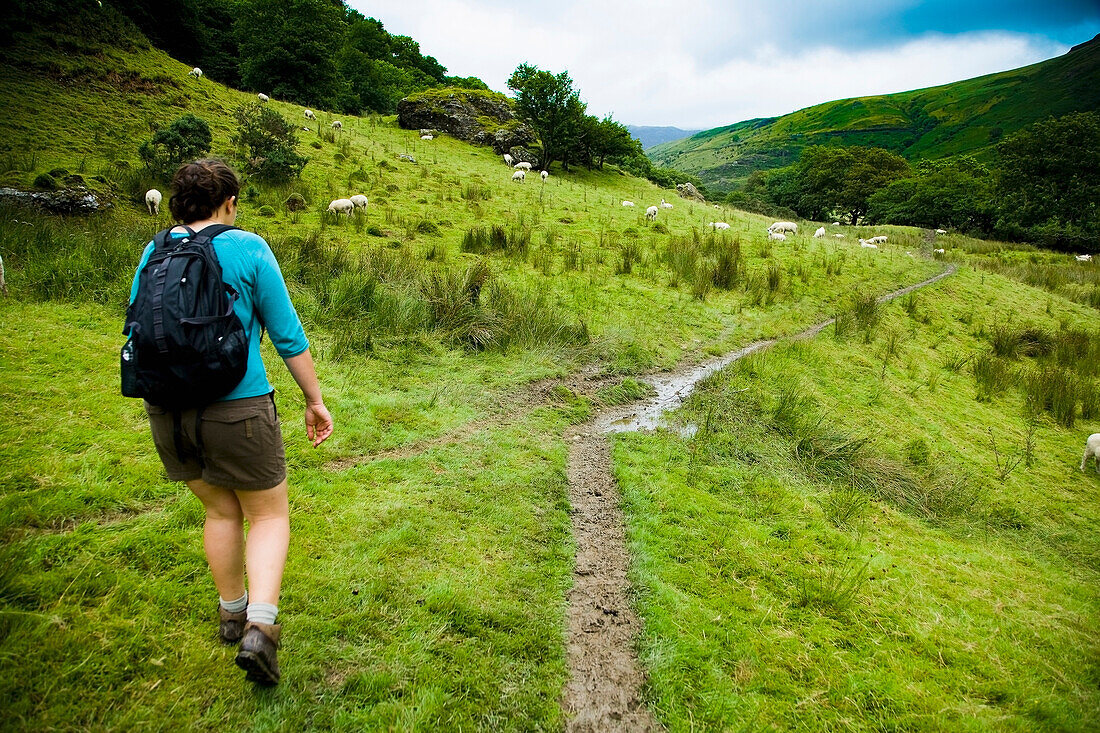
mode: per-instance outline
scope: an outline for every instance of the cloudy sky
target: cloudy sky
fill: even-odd
[[[555,73],[567,69],[592,115],[613,114],[616,120],[629,124],[708,128],[756,117],[773,116],[832,99],[917,89],[1018,67],[1059,55],[1100,32],[1100,0],[630,0],[349,0],[349,5],[382,22],[389,32],[413,37],[453,75],[480,77],[495,90],[506,91],[506,80],[517,65],[526,62]]]

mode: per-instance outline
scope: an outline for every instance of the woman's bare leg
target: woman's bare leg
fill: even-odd
[[[204,526],[204,551],[220,598],[231,600],[242,597],[245,592],[243,511],[236,494],[230,490],[214,486],[201,479],[187,481],[188,488],[203,502],[206,514]]]
[[[262,603],[278,605],[282,578],[289,545],[289,514],[287,481],[285,480],[271,489],[260,491],[236,491],[236,498],[249,526],[245,551],[250,603]]]

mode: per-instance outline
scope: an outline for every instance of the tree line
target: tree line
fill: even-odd
[[[983,163],[968,155],[911,164],[900,156],[879,148],[819,146],[806,147],[797,163],[779,169],[753,172],[743,189],[728,194],[727,203],[752,210],[785,210],[815,221],[842,219],[851,224],[898,224],[932,228],[952,228],[986,237],[1026,241],[1057,249],[1100,249],[1100,114],[1086,111],[1038,122],[1002,139],[995,148],[992,162]]]
[[[342,0],[98,0],[46,0],[14,0],[0,12],[0,40],[10,40],[14,31],[37,27],[60,27],[79,34],[82,28],[102,33],[118,28],[118,41],[126,35],[124,26],[131,23],[155,46],[188,65],[200,67],[206,77],[235,88],[261,92],[290,102],[346,113],[393,113],[399,100],[413,92],[437,86],[455,86],[485,90],[486,86],[479,78],[447,76],[447,69],[430,55],[425,55],[412,37],[387,33],[382,23],[347,6]]]
[[[516,110],[519,116],[530,124],[539,137],[542,148],[539,164],[546,168],[558,161],[566,171],[573,165],[602,169],[605,162],[614,163],[634,175],[647,178],[666,188],[673,188],[677,183],[690,182],[705,193],[703,185],[696,177],[669,169],[655,167],[644,154],[641,142],[632,136],[626,126],[614,120],[610,114],[602,118],[587,114],[587,108],[567,71],[556,74],[525,63],[515,68],[506,85],[515,94]]]

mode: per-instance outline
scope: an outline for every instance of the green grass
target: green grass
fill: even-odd
[[[875,306],[870,298],[940,271],[919,231],[883,226],[890,242],[872,254],[854,244],[862,229],[826,243],[803,234],[769,244],[763,217],[690,203],[617,171],[553,170],[548,182],[516,185],[496,154],[441,135],[429,143],[387,118],[342,117],[344,132],[331,133],[326,111],[299,146],[311,158],[300,181],[281,187],[245,181],[239,223],[271,241],[307,329],[337,433],[317,451],[304,441],[297,390],[268,344],[264,348],[287,438],[293,529],[282,607],[284,683],[273,691],[253,691],[215,640],[215,592],[201,552],[201,506],[187,491],[163,478],[139,404],[118,397],[117,352],[129,283],[144,242],[169,220],[144,213],[137,144],[187,110],[211,122],[215,153],[232,157],[230,112],[252,96],[186,77],[187,68],[152,50],[15,44],[0,63],[0,179],[19,186],[58,166],[82,173],[115,203],[105,215],[66,219],[6,208],[0,211],[0,246],[12,295],[0,302],[0,398],[9,411],[0,425],[0,695],[8,727],[26,729],[562,729],[559,694],[567,674],[562,626],[573,558],[562,434],[567,424],[648,393],[638,373],[705,358],[764,337],[788,335],[841,312],[848,324],[712,380],[684,410],[703,429],[690,441],[665,433],[616,439],[615,468],[625,492],[649,699],[669,729],[798,727],[1029,728],[1073,728],[1095,717],[1098,665],[1094,483],[1075,471],[1081,435],[1096,427],[1081,398],[1075,431],[1025,415],[1026,390],[996,389],[980,403],[970,365],[1006,314],[1052,333],[1089,328],[1095,305],[1073,295],[1092,286],[1041,253],[949,235],[941,241],[960,274],[905,302]],[[622,378],[590,398],[559,386],[543,406],[531,400],[530,383],[590,366]],[[349,220],[324,216],[329,199],[354,193],[369,195],[368,211]],[[656,226],[645,223],[642,204],[675,200]],[[1025,262],[1042,268],[1042,290],[1026,282]],[[1031,459],[1003,473],[1032,440]],[[705,229],[716,218],[732,224],[724,235]],[[301,108],[272,101],[292,121]],[[986,428],[997,427],[995,459]],[[286,210],[294,193],[306,209]]]
[[[922,293],[916,319],[904,302],[885,305],[871,342],[855,337],[788,344],[735,364],[700,387],[685,406],[683,419],[708,426],[689,440],[669,433],[618,437],[613,455],[625,503],[639,613],[646,621],[640,650],[650,672],[648,698],[669,730],[708,729],[1089,730],[1100,706],[1100,596],[1096,589],[1100,546],[1094,477],[1076,471],[1080,445],[1095,423],[1070,431],[1048,417],[1032,425],[1023,395],[1009,389],[979,402],[969,374],[944,368],[938,354],[987,350],[985,330],[1011,311],[1025,321],[1054,329],[1063,320],[1083,326],[1094,316],[1060,299],[1050,305],[1010,281],[965,270]],[[882,349],[891,328],[904,333],[895,358],[882,370]]]

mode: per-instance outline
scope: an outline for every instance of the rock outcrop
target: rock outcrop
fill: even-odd
[[[688,182],[689,183],[677,184],[676,187],[677,192],[682,198],[694,200],[705,203],[705,199],[696,188],[694,185]]]
[[[104,199],[103,195],[80,186],[52,191],[23,191],[5,187],[0,189],[0,201],[21,203],[39,209],[58,214],[91,214],[111,208],[112,204]]]
[[[537,143],[537,138],[533,130],[516,117],[511,100],[501,94],[487,91],[453,88],[427,90],[407,97],[397,104],[398,123],[403,129],[418,130],[429,129],[445,132],[456,138],[480,145],[490,146],[499,154],[510,152],[516,157],[534,163],[535,156],[525,149]],[[520,158],[512,151],[518,147],[529,157]]]

